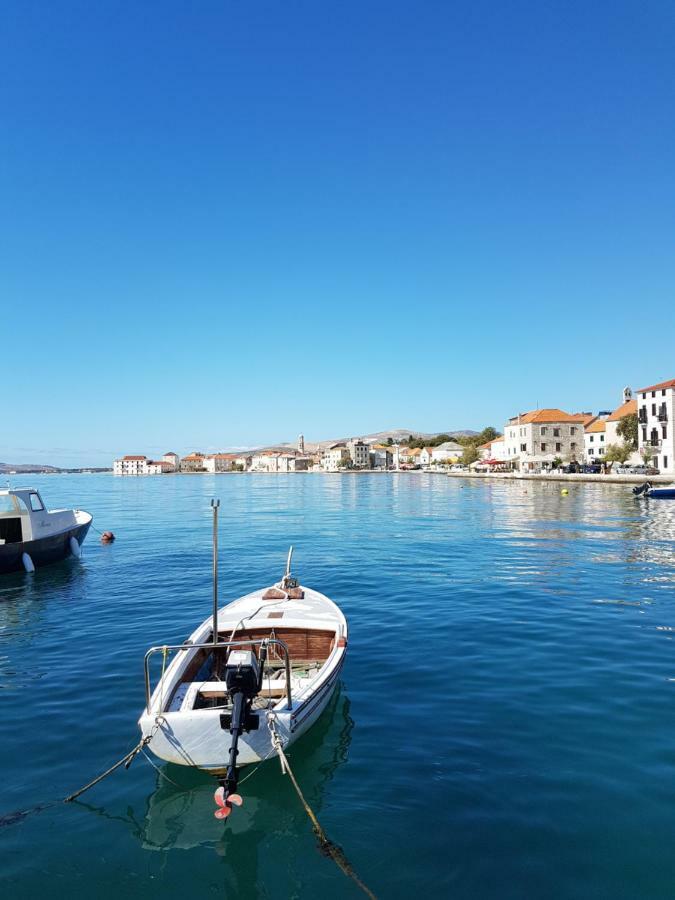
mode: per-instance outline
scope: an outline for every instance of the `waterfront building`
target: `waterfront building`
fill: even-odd
[[[463,446],[454,441],[447,441],[433,448],[431,455],[433,463],[453,462],[458,462],[462,457],[464,450]]]
[[[590,413],[570,414],[556,408],[544,408],[520,414],[509,419],[505,425],[504,436],[505,460],[512,469],[523,471],[535,471],[550,464],[557,458],[567,461],[577,461],[582,458],[584,451],[584,430],[596,418]]]
[[[203,453],[198,452],[194,452],[182,458],[180,462],[180,471],[183,473],[198,472],[202,472],[206,470],[205,463],[205,457]]]
[[[584,435],[584,454],[585,460],[589,463],[596,463],[604,460],[607,445],[606,436],[606,417],[602,418],[598,417],[589,425],[585,428]]]
[[[638,424],[638,438],[640,455],[645,451],[651,452],[651,464],[665,474],[675,473],[675,433],[674,429],[675,411],[675,379],[638,389],[637,394]]]
[[[214,473],[231,471],[238,461],[238,454],[226,453],[217,453],[205,456],[203,460],[203,466],[206,471]]]
[[[426,447],[422,448],[419,456],[419,461],[422,466],[428,466],[432,464],[433,456],[433,447]]]
[[[479,446],[478,451],[480,461],[491,460],[496,460],[500,462],[506,461],[504,439],[502,435]]]
[[[175,472],[179,471],[180,463],[180,458],[175,452],[169,451],[163,455],[162,462],[169,463],[170,469],[165,470]]]
[[[637,400],[633,398],[631,388],[625,387],[623,393],[622,404],[614,410],[606,419],[605,446],[616,445],[622,445],[624,442],[624,438],[618,434],[617,430],[621,421],[626,415],[637,415]],[[640,455],[638,451],[634,451],[627,462],[630,464],[639,464],[641,461]]]
[[[379,444],[373,444],[370,449],[370,467],[376,469],[387,469],[393,465],[394,458],[393,453],[393,448],[387,445]]]
[[[142,475],[147,474],[147,466],[148,460],[146,456],[142,455],[127,455],[114,461],[113,470],[114,475]]]
[[[351,459],[353,468],[370,468],[370,450],[369,446],[359,439],[351,439],[346,445]]]
[[[321,462],[322,468],[326,471],[334,472],[339,470],[344,467],[344,461],[351,461],[351,455],[347,447],[344,443],[338,443],[325,449]]]
[[[173,467],[173,463],[165,459],[158,461],[152,460],[143,455],[128,455],[114,461],[113,466],[113,474],[118,475],[157,475],[175,471]]]

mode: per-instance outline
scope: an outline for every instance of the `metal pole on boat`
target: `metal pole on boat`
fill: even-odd
[[[220,499],[212,499],[211,504],[213,511],[213,623],[212,627],[213,637],[213,645],[216,646],[218,642],[218,510],[220,503]]]

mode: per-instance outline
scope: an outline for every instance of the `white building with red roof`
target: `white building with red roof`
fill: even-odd
[[[651,463],[664,474],[675,474],[675,435],[674,430],[675,408],[675,378],[660,383],[641,388],[637,391],[638,439],[640,453],[645,452],[651,453]]]

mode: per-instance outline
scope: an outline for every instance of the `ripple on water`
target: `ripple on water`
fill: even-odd
[[[341,844],[358,872],[380,897],[408,897],[412,892],[457,898],[671,897],[675,871],[669,839],[675,820],[673,796],[675,664],[673,660],[675,504],[637,504],[627,488],[577,484],[566,498],[549,485],[474,482],[415,474],[379,477],[179,477],[116,479],[109,476],[35,477],[50,506],[78,505],[94,512],[97,527],[115,530],[117,542],[103,547],[91,533],[82,560],[3,580],[0,586],[0,761],[3,767],[0,811],[16,810],[71,791],[121,756],[136,741],[136,720],[143,702],[142,659],[148,645],[182,640],[210,611],[210,497],[221,496],[221,597],[228,600],[279,577],[291,542],[300,577],[338,601],[350,620],[350,647],[340,694],[319,724],[291,751],[294,769],[330,836]],[[78,805],[56,806],[2,829],[1,876],[12,897],[181,897],[195,894],[274,898],[358,895],[335,867],[317,853],[306,817],[274,763],[262,767],[245,784],[246,804],[225,830],[212,816],[212,780],[200,773],[165,765],[159,775],[141,757],[128,772],[107,780]]]

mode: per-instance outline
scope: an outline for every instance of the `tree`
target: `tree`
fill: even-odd
[[[474,439],[479,446],[485,443],[490,442],[496,439],[500,435],[495,428],[491,426],[488,426],[481,431]]]
[[[387,439],[387,444],[388,446],[392,446],[394,442],[392,437],[390,435]]]
[[[638,417],[636,413],[626,415],[621,418],[617,427],[617,433],[632,450],[636,450],[638,446]]]
[[[627,462],[633,452],[631,447],[625,443],[619,444],[612,444],[608,445],[604,458],[607,463],[613,463],[615,462],[621,464]]]
[[[654,453],[654,448],[649,445],[645,445],[640,452],[640,456],[645,466],[646,465],[651,465],[652,460]]]
[[[476,446],[472,445],[467,445],[464,450],[461,461],[463,465],[469,466],[473,463],[479,459],[479,454]]]
[[[556,469],[560,468],[563,464],[563,459],[559,456],[558,456],[553,459],[552,464],[552,469]]]
[[[352,459],[348,457],[344,457],[339,460],[337,464],[338,468],[352,468]]]

